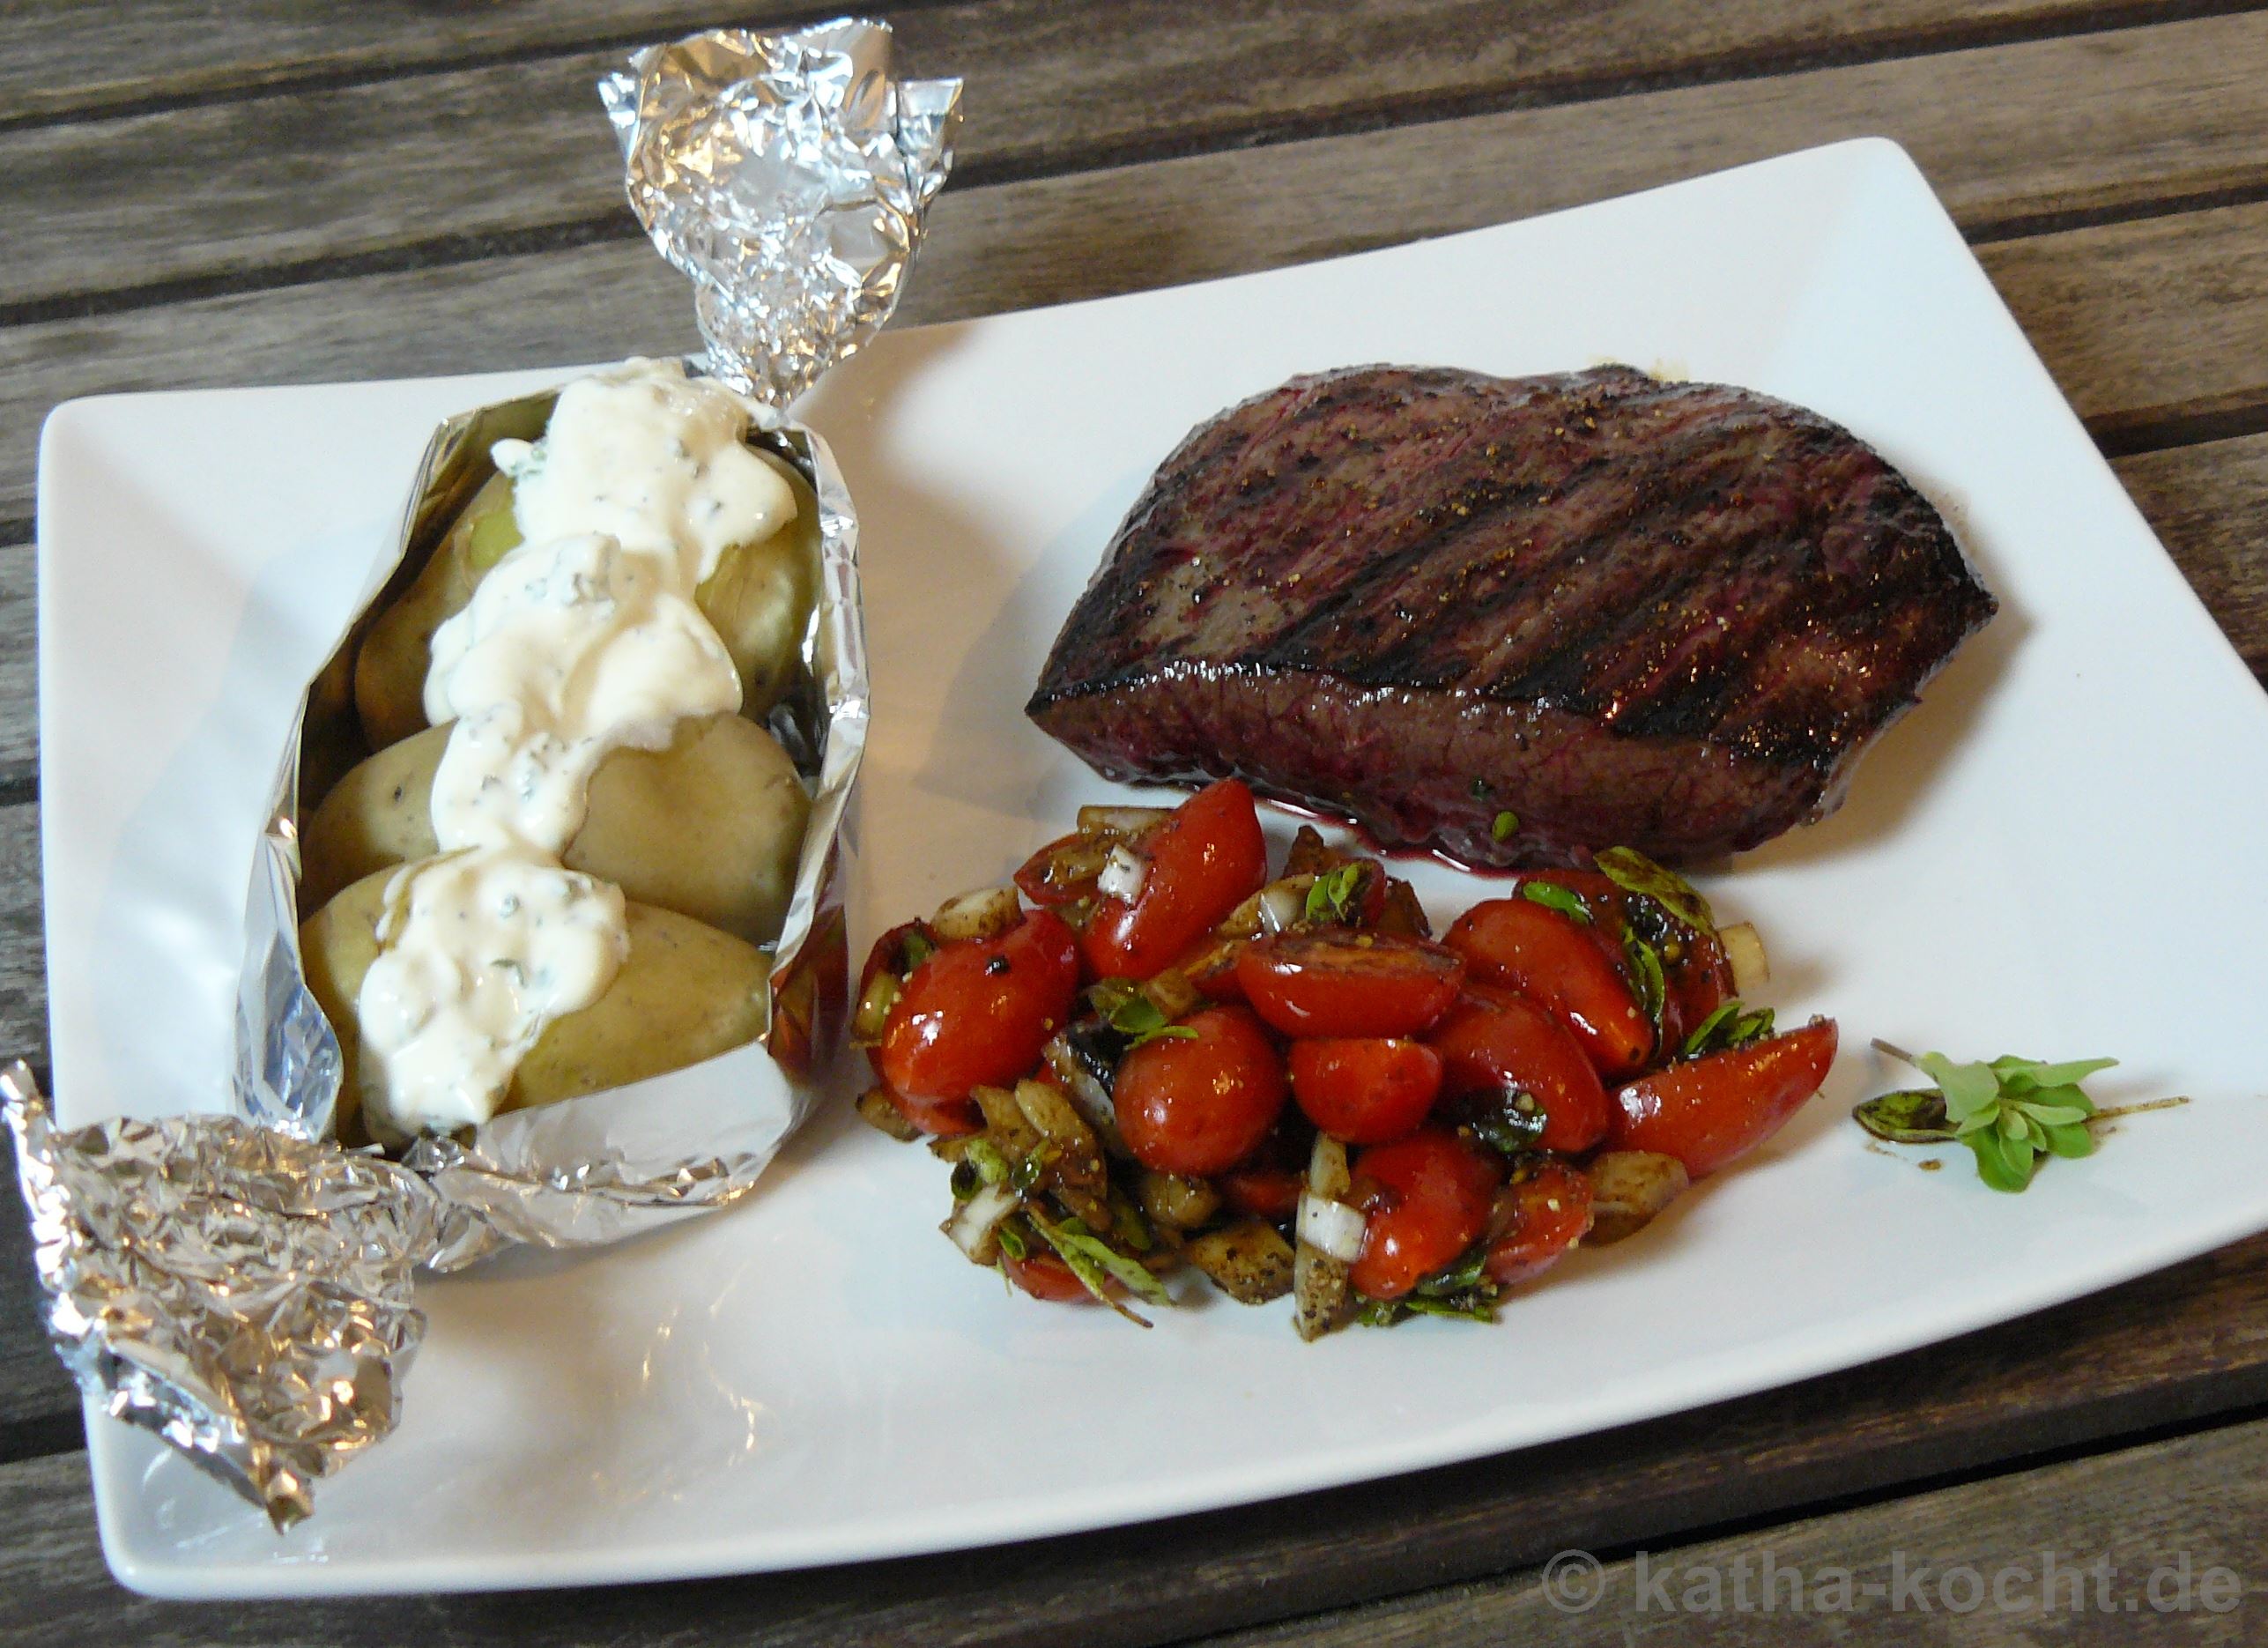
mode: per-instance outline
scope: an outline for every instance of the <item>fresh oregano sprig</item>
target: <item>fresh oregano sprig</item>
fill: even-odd
[[[2110,1058],[2051,1063],[2008,1056],[1963,1065],[1938,1053],[1912,1054],[1878,1039],[1877,1049],[1924,1073],[1937,1084],[1934,1088],[1900,1090],[1864,1102],[1853,1111],[1859,1124],[1878,1138],[1898,1143],[1960,1142],[1975,1155],[1980,1178],[1995,1190],[2014,1192],[2026,1189],[2045,1155],[2077,1158],[2092,1154],[2096,1142],[2087,1125],[2099,1112],[2078,1083],[2118,1062]]]

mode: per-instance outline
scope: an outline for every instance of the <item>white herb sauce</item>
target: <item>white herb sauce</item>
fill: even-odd
[[[628,954],[621,892],[558,862],[584,821],[590,776],[615,748],[665,748],[678,721],[739,709],[740,676],[694,596],[729,548],[767,539],[795,517],[789,486],[744,444],[750,409],[721,385],[684,377],[674,363],[634,360],[567,386],[540,442],[497,442],[491,456],[513,481],[522,542],[483,577],[468,605],[436,630],[424,695],[428,720],[454,725],[433,783],[432,816],[441,856],[403,868],[388,887],[377,956],[358,994],[367,1104],[381,1130],[448,1131],[494,1115],[522,1060],[550,1022],[599,999]]]

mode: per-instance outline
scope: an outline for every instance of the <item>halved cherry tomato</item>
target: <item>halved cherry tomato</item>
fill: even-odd
[[[1493,1155],[1445,1129],[1429,1128],[1360,1153],[1352,1165],[1367,1221],[1361,1251],[1349,1271],[1352,1285],[1374,1300],[1398,1298],[1427,1276],[1456,1260],[1482,1233],[1502,1174]]]
[[[1665,984],[1663,1045],[1671,1052],[1733,993],[1731,969],[1722,944],[1715,935],[1685,928],[1676,945],[1663,950]]]
[[[1442,1058],[1444,1095],[1516,1089],[1531,1096],[1546,1118],[1538,1141],[1544,1148],[1573,1154],[1588,1149],[1607,1136],[1612,1110],[1595,1069],[1571,1034],[1546,1011],[1517,992],[1484,984],[1468,984],[1457,1004],[1426,1039]]]
[[[1117,1125],[1128,1147],[1141,1163],[1159,1172],[1203,1176],[1223,1172],[1245,1159],[1270,1132],[1283,1108],[1287,1092],[1282,1061],[1261,1023],[1243,1007],[1222,1006],[1203,1009],[1182,1022],[1194,1036],[1158,1038],[1136,1048],[1121,1061],[1113,1087]]]
[[[1671,1066],[1627,1084],[1616,1095],[1612,1136],[1616,1148],[1653,1151],[1674,1156],[1698,1179],[1763,1142],[1820,1088],[1833,1064],[1839,1036],[1834,1021],[1818,1018],[1803,1028],[1744,1047]]]
[[[1218,1176],[1213,1182],[1226,1202],[1234,1210],[1248,1216],[1279,1221],[1293,1217],[1305,1181],[1302,1174],[1286,1168],[1249,1164]]]
[[[1478,903],[1456,920],[1443,941],[1465,958],[1470,977],[1516,989],[1553,1013],[1572,1032],[1604,1079],[1627,1075],[1643,1068],[1655,1050],[1655,1026],[1641,1010],[1610,939],[1603,941],[1595,922],[1589,925],[1523,895]]]
[[[908,1121],[923,1132],[946,1138],[965,1136],[982,1131],[984,1124],[980,1107],[971,1098],[937,1098],[905,1095],[886,1086],[882,1088],[891,1102]]]
[[[957,1112],[938,1107],[966,1101],[974,1087],[1011,1083],[1037,1065],[1048,1038],[1068,1021],[1078,984],[1077,937],[1058,917],[1036,910],[1009,932],[989,940],[947,943],[913,970],[888,1014],[880,1045],[871,1051],[876,1072],[901,1102],[908,1118],[924,1128]]]
[[[1148,865],[1141,887],[1131,902],[1115,896],[1101,898],[1083,936],[1088,965],[1098,977],[1149,978],[1191,947],[1266,881],[1266,850],[1251,792],[1241,782],[1226,779],[1201,790],[1183,803],[1141,844]]]
[[[1453,952],[1427,941],[1339,930],[1285,932],[1253,940],[1238,954],[1238,978],[1252,1007],[1275,1028],[1287,1035],[1319,1037],[1392,1037],[1415,1036],[1429,1028],[1455,1002],[1465,965]]]
[[[1486,1263],[1488,1274],[1501,1286],[1511,1286],[1540,1273],[1572,1248],[1590,1228],[1593,1184],[1588,1174],[1569,1163],[1547,1159],[1536,1163],[1526,1174],[1501,1192],[1492,1211],[1492,1224],[1497,1227]]]
[[[1034,1251],[1020,1260],[1004,1253],[1000,1256],[1004,1271],[1013,1284],[1034,1298],[1052,1302],[1073,1303],[1091,1301],[1093,1296],[1062,1258],[1053,1252]]]
[[[1059,908],[1093,895],[1107,848],[1099,847],[1086,831],[1073,831],[1038,849],[1014,874],[1013,882],[1027,901],[1042,907]]]
[[[1293,1090],[1299,1105],[1317,1127],[1350,1144],[1377,1144],[1398,1138],[1424,1122],[1442,1085],[1442,1065],[1438,1053],[1422,1043],[1402,1039],[1342,1038],[1295,1041],[1287,1057]]]

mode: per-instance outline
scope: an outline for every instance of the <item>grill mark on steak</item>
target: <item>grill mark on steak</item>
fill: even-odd
[[[1909,482],[1844,429],[1798,407],[1726,386],[1661,382],[1626,367],[1516,381],[1440,368],[1361,367],[1295,380],[1198,427],[1154,474],[1063,627],[1027,710],[1041,724],[1112,777],[1187,779],[1239,773],[1269,793],[1350,814],[1388,845],[1434,846],[1479,863],[1539,862],[1620,841],[1673,858],[1750,846],[1836,804],[1857,755],[1995,607],[1936,513]],[[1490,825],[1508,810],[1521,828],[1500,842]]]

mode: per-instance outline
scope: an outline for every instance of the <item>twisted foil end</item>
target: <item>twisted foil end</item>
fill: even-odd
[[[598,90],[624,153],[629,202],[661,255],[693,278],[710,371],[742,391],[783,409],[834,363],[858,350],[887,320],[898,301],[929,205],[949,174],[959,115],[960,80],[898,81],[889,76],[892,33],[886,24],[844,18],[787,35],[718,29],[634,53],[628,70],[603,78]]]
[[[50,1104],[21,1060],[0,1067],[0,1109],[14,1138],[51,1340],[83,1391],[116,1416],[152,1429],[265,1511],[279,1533],[310,1513],[312,1485],[393,1429],[399,1417],[401,1377],[426,1325],[411,1302],[412,1268],[437,1243],[437,1197],[421,1179],[396,1165],[222,1115],[113,1121],[70,1132],[55,1128]]]

